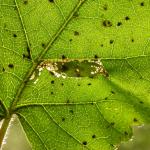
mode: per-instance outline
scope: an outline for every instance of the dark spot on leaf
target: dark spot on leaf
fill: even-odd
[[[62,59],[66,59],[67,57],[64,55],[62,55]]]
[[[77,85],[80,86],[79,82]]]
[[[95,55],[94,58],[97,59],[99,58],[98,55]]]
[[[125,18],[125,20],[129,20],[130,19],[127,15]]]
[[[13,64],[9,64],[8,67],[10,68],[14,68],[14,65]]]
[[[102,44],[99,46],[103,47],[105,45]]]
[[[106,3],[103,7],[103,8],[105,11],[108,10],[108,7]]]
[[[113,122],[111,122],[110,125],[113,126],[116,124]]]
[[[133,121],[136,122],[138,121],[137,118],[134,118]]]
[[[49,2],[54,3],[54,0],[49,0]]]
[[[52,79],[51,84],[54,84],[54,80],[53,81]]]
[[[28,53],[27,58],[30,59],[31,59],[30,50],[30,49],[27,45],[27,51]]]
[[[79,13],[77,12],[75,12],[73,16],[74,18],[79,17]]]
[[[94,102],[91,102],[91,105],[94,105]]]
[[[71,42],[72,42],[72,39],[68,40]]]
[[[43,43],[42,42],[42,47],[45,48],[45,44]]]
[[[113,91],[110,92],[113,94],[115,94],[115,92]]]
[[[68,99],[66,103],[70,103],[70,101]]]
[[[24,3],[26,6],[28,4],[28,0],[24,0],[23,4]]]
[[[128,135],[128,132],[126,131],[123,133],[126,135]]]
[[[96,137],[95,133],[93,136],[92,134],[92,138],[96,138]]]
[[[144,6],[144,2],[141,2],[140,5],[143,6]]]
[[[51,95],[55,94],[53,93],[55,92],[51,92]]]
[[[88,83],[88,85],[93,85],[90,83]]]
[[[18,36],[16,34],[12,34],[14,35],[12,36],[16,38]]]
[[[112,44],[114,41],[115,40],[110,40],[110,44]]]
[[[63,123],[65,120],[64,116],[62,119]]]
[[[105,97],[105,100],[109,99],[107,98],[109,97]]]
[[[134,42],[134,39],[132,37],[131,41]]]
[[[5,69],[5,68],[3,68],[2,70],[4,73]]]
[[[79,35],[79,32],[78,31],[74,31],[74,35],[77,36]]]
[[[145,102],[141,101],[138,103],[142,104]]]
[[[112,22],[111,22],[108,20],[104,20],[103,22],[103,26],[106,27],[111,27],[112,26]]]
[[[121,26],[122,24],[122,22],[118,22],[117,25],[117,26]]]
[[[61,83],[62,87],[64,84],[65,83]]]
[[[71,110],[73,109],[69,110],[69,112],[73,114],[73,110]]]
[[[87,141],[83,141],[82,143],[83,145],[87,145]]]

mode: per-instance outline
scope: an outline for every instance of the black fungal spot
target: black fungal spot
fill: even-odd
[[[92,134],[92,138],[96,138],[96,137],[95,133],[93,136]]]
[[[13,64],[9,64],[8,67],[10,68],[14,68],[14,65]]]
[[[145,102],[141,101],[138,103],[142,104]]]
[[[117,25],[117,26],[121,26],[122,24],[122,22],[118,22]]]
[[[69,112],[73,114],[73,110],[69,110]]]
[[[82,143],[83,145],[87,145],[87,141],[83,141]]]
[[[113,94],[115,94],[115,92],[113,91],[110,92]]]
[[[108,20],[104,20],[103,22],[103,26],[106,27],[111,27],[112,26],[112,22],[111,22]]]
[[[128,135],[128,132],[126,131],[123,133],[126,135]]]
[[[125,20],[129,20],[131,19],[127,16],[126,15]]]
[[[68,40],[71,42],[72,42],[72,39]]]
[[[67,57],[64,55],[62,55],[62,59],[66,59]]]
[[[51,84],[54,84],[54,80],[53,81],[52,79]]]
[[[88,85],[93,85],[90,83],[88,83]]]
[[[77,36],[79,35],[79,32],[78,31],[74,31],[74,35]]]
[[[64,116],[62,119],[63,123],[65,120]]]
[[[114,41],[115,40],[110,40],[110,44],[112,44]]]
[[[12,34],[14,35],[12,36],[16,38],[18,36],[16,34]]]
[[[140,5],[143,6],[144,6],[144,2],[141,2]]]
[[[79,82],[77,85],[80,86]]]
[[[23,4],[24,3],[26,6],[28,4],[28,0],[24,0]]]
[[[105,97],[105,100],[109,99],[107,98],[109,97]]]
[[[54,3],[54,0],[49,0],[49,2]]]
[[[138,122],[137,118],[134,118],[133,120],[134,122]]]
[[[64,86],[64,83],[61,83],[62,86]]]
[[[55,94],[53,93],[55,92],[51,92],[51,95]]]

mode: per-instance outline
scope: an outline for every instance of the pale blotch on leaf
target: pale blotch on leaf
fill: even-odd
[[[108,74],[101,61],[99,58],[95,59],[88,60],[84,59],[80,60],[70,59],[65,58],[60,60],[54,61],[49,61],[51,60],[43,61],[37,68],[39,73],[38,74],[40,77],[41,72],[43,69],[47,69],[51,74],[58,78],[70,78],[72,77],[77,78],[84,77],[88,77],[92,78],[97,75],[100,74],[106,77],[108,77]],[[32,79],[34,78],[34,74],[31,78]]]

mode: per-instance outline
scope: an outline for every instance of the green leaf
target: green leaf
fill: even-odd
[[[149,16],[150,12],[150,4],[148,0],[142,1],[137,0],[131,1],[123,0],[121,1],[91,0],[2,0],[0,2],[0,94],[0,120],[4,119],[0,132],[0,146],[3,140],[11,118],[16,113],[30,142],[32,149],[37,149],[77,150],[84,149],[95,150],[99,149],[104,150],[115,149],[120,141],[129,139],[132,135],[132,126],[150,123],[150,76],[150,67],[150,33],[149,28],[150,20]],[[93,68],[95,73],[93,74]]]

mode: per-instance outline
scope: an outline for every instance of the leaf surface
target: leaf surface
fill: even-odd
[[[142,2],[138,0],[132,1],[123,0],[119,1],[111,0],[107,2],[104,0],[41,0],[0,0],[0,7],[0,86],[0,118],[11,118],[11,114],[17,114],[33,149],[56,149],[75,150],[86,149],[93,150],[102,149],[100,150],[114,149],[121,140],[126,140],[130,138],[132,134],[131,126],[150,123],[150,88],[149,84],[150,80],[149,73],[150,60],[149,56],[150,50],[150,35],[149,28],[150,20],[148,16],[150,13],[150,4],[148,0]],[[57,77],[44,66],[40,71],[39,67],[42,62],[47,60],[53,64],[60,62],[64,65],[66,61],[78,62],[79,70],[70,63],[65,70],[67,69],[66,73],[69,77]],[[97,60],[103,63],[103,69],[108,72],[108,77],[103,73],[99,73],[90,78],[92,65],[85,65],[85,60],[91,62]],[[81,72],[82,77],[76,73]]]

